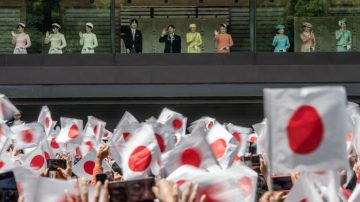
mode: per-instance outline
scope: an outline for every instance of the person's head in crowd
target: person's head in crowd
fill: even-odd
[[[94,27],[92,23],[88,22],[88,24],[87,22],[85,28],[87,33],[91,33]]]
[[[169,25],[167,29],[169,34],[171,34],[175,33],[175,26],[173,25]]]
[[[131,19],[130,22],[130,28],[133,29],[137,29],[138,25],[139,24],[137,19]]]
[[[228,30],[228,25],[224,23],[221,23],[220,26],[220,34],[226,34]]]
[[[16,111],[14,114],[14,120],[17,121],[21,120],[21,112],[20,111]]]
[[[52,26],[52,30],[54,34],[55,32],[55,34],[59,32],[61,28],[61,26],[57,23],[53,23]]]
[[[18,23],[17,28],[18,32],[20,33],[24,33],[26,25],[23,23]]]
[[[346,19],[342,19],[338,21],[338,24],[341,29],[345,30],[347,27],[347,23]]]
[[[285,26],[281,24],[279,24],[276,26],[276,30],[277,34],[281,34],[280,35],[284,34],[285,30]]]
[[[312,28],[312,24],[308,22],[304,22],[303,24],[303,28],[305,32],[310,32]]]
[[[197,25],[193,23],[194,24],[190,24],[189,27],[190,32],[195,33],[197,30]]]

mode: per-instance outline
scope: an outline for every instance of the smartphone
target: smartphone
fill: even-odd
[[[9,172],[8,172],[0,174],[0,202],[17,202],[18,200],[19,194],[17,189],[15,177],[13,172],[11,171]]]
[[[57,167],[58,168],[66,169],[66,160],[62,159],[48,159],[47,162],[47,166],[49,169],[49,171],[57,171]]]
[[[151,201],[155,200],[155,196],[153,192],[152,191],[152,187],[155,186],[155,179],[153,178],[143,178],[143,179],[124,181],[118,181],[110,182],[109,184],[110,202],[122,202],[127,201],[125,202],[146,201]]]
[[[291,176],[274,176],[272,177],[273,183],[273,190],[275,191],[290,190],[292,188],[293,184],[291,178]]]
[[[102,185],[103,183],[104,185],[104,181],[105,183],[106,179],[108,179],[108,178],[107,174],[103,173],[99,174],[97,174],[96,177],[96,182],[100,181]]]

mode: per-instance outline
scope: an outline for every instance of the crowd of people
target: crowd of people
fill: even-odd
[[[142,31],[138,29],[139,20],[133,19],[130,22],[129,28],[122,36],[127,53],[142,53],[143,41]],[[62,54],[64,49],[67,45],[64,34],[60,33],[61,27],[59,23],[52,23],[52,33],[46,32],[44,43],[46,44],[50,43],[49,54]],[[176,34],[176,29],[174,25],[170,25],[165,29],[163,30],[159,39],[159,43],[165,43],[164,53],[181,53],[181,39],[182,37]],[[230,27],[225,23],[221,23],[219,26],[219,30],[214,30],[214,38],[217,53],[230,53],[231,48],[234,44],[231,34],[228,33]],[[347,24],[346,19],[343,19],[338,22],[340,29],[336,31],[335,35],[336,39],[336,52],[346,52],[351,50],[352,46],[352,37],[351,32],[347,28]],[[18,33],[12,32],[12,41],[15,46],[14,54],[27,54],[27,50],[31,45],[30,36],[25,33],[26,24],[20,22],[17,27]],[[80,42],[79,44],[83,46],[81,53],[84,54],[90,54],[95,53],[95,49],[98,45],[96,34],[93,33],[94,25],[88,22],[85,26],[86,33],[79,32]],[[186,35],[187,53],[201,53],[203,42],[201,34],[197,30],[197,25],[193,23],[189,25],[189,31]],[[302,42],[300,52],[314,52],[316,49],[316,40],[315,35],[312,30],[312,24],[308,22],[303,22],[303,31],[299,36]],[[285,30],[285,26],[281,24],[276,26],[276,34],[273,40],[272,45],[274,49],[274,52],[288,52],[290,45],[288,36],[284,34]]]
[[[345,104],[344,90],[337,88],[321,88],[290,89],[283,89],[266,92],[265,103],[272,93],[283,91],[272,99],[279,99],[267,112],[267,119],[249,128],[227,123],[219,123],[215,118],[203,117],[188,125],[184,115],[166,108],[162,110],[158,118],[152,117],[140,123],[132,114],[126,112],[113,132],[107,130],[105,122],[90,115],[84,128],[83,120],[61,117],[59,126],[53,118],[47,105],[42,108],[37,121],[28,124],[21,120],[21,113],[4,95],[0,96],[2,122],[0,128],[0,201],[65,201],[69,202],[86,201],[152,201],[157,200],[163,202],[223,201],[298,202],[344,201],[354,202],[360,200],[360,162],[357,153],[359,147],[360,123],[360,107],[354,103]],[[290,98],[295,100],[292,106],[301,105],[294,112],[287,126],[288,140],[273,143],[277,137],[271,133],[280,127],[276,122],[283,124],[282,118],[273,119],[272,113],[283,114],[286,118],[286,112],[275,107],[275,105],[289,109],[287,103],[280,102]],[[286,165],[289,169],[292,165],[295,170],[285,175],[274,169]],[[288,141],[292,152],[288,157],[288,152],[282,144]],[[335,144],[337,148],[318,147],[321,142],[328,145]],[[286,159],[281,165],[276,165],[277,159]],[[345,164],[336,164],[339,156]],[[282,150],[274,156],[272,152]],[[345,131],[349,133],[345,141]],[[314,155],[308,160],[306,155]],[[294,134],[301,135],[296,137],[290,137]],[[344,132],[343,136],[336,132]],[[9,189],[11,184],[17,185]],[[322,150],[317,155],[316,150]]]

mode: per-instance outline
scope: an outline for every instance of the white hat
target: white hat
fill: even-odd
[[[87,26],[93,29],[93,27],[94,27],[92,23],[88,22],[87,21],[86,26]]]
[[[60,30],[61,26],[57,23],[53,23],[52,26],[58,27]]]
[[[18,26],[22,26],[24,28],[27,26],[25,24],[20,22],[19,24],[18,22]]]

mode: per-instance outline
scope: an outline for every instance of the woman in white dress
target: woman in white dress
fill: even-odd
[[[79,32],[80,41],[80,45],[84,46],[83,47],[81,53],[84,54],[94,54],[95,52],[95,50],[94,50],[98,45],[98,43],[96,35],[92,32],[93,28],[94,27],[92,23],[88,22],[85,27],[86,31],[86,33]]]
[[[67,46],[65,38],[63,34],[59,32],[61,28],[61,26],[57,23],[53,23],[52,26],[52,32],[54,32],[50,34],[48,31],[46,32],[45,43],[46,44],[50,43],[50,48],[48,53],[51,54],[61,54],[64,52],[61,50]]]

